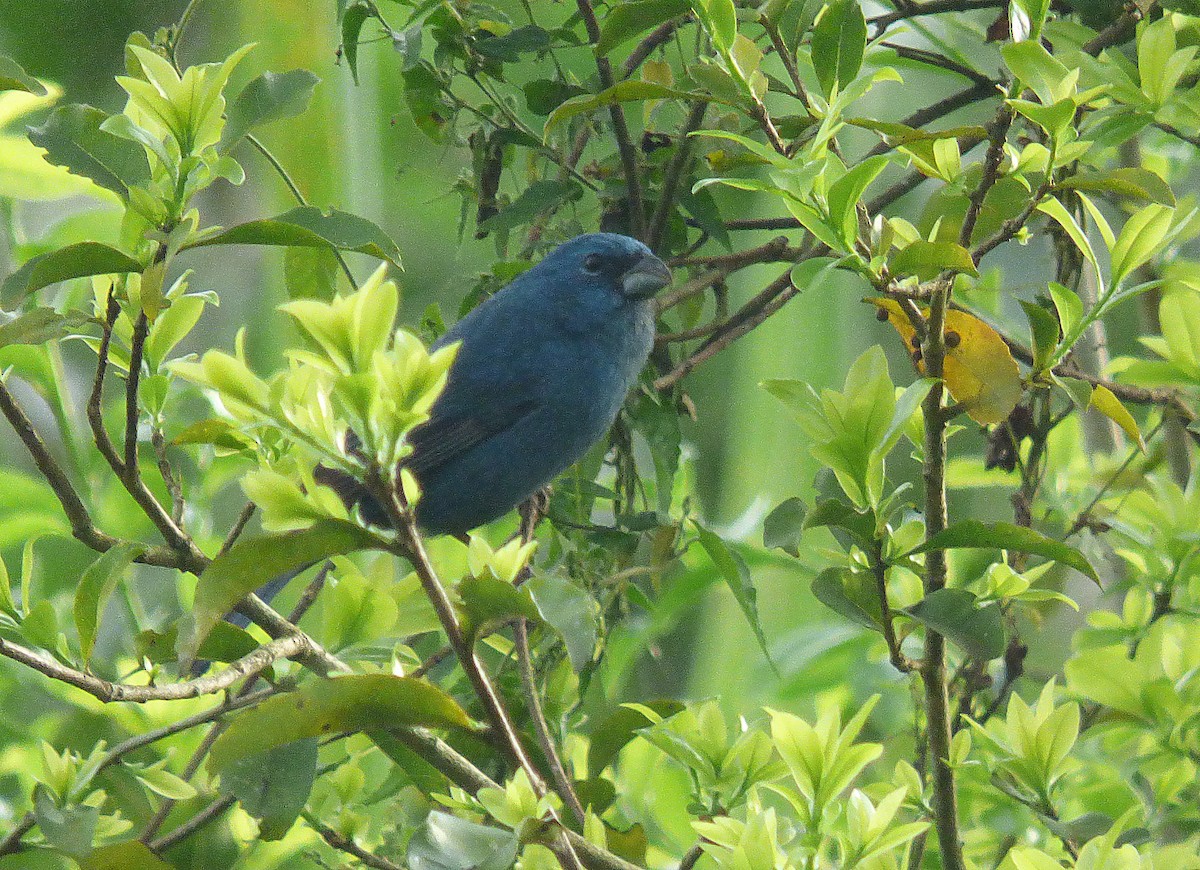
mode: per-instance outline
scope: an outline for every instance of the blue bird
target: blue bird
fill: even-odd
[[[416,508],[417,525],[427,534],[462,535],[507,513],[540,490],[580,458],[607,432],[647,360],[653,344],[655,315],[653,296],[671,282],[670,269],[641,242],[617,233],[584,234],[558,246],[536,265],[466,315],[434,344],[435,348],[461,341],[444,390],[432,407],[430,419],[409,434],[415,452],[404,462],[420,483],[423,495]],[[335,489],[348,505],[358,504],[366,521],[387,526],[385,514],[359,481],[339,471],[318,467],[316,480]],[[292,578],[278,577],[258,592],[268,600]]]
[[[654,334],[654,294],[671,282],[670,270],[636,239],[612,233],[584,234],[563,244],[457,323],[435,343],[434,348],[461,342],[444,390],[435,403],[429,420],[409,433],[414,453],[404,463],[421,484],[422,496],[416,508],[417,525],[426,533],[460,535],[497,518],[532,496],[585,454],[608,431],[651,351]],[[359,483],[341,472],[319,468],[317,480],[334,488],[349,503],[359,503],[367,521],[386,526],[384,514]]]

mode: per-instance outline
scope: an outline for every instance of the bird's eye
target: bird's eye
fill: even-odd
[[[584,258],[583,265],[584,270],[591,274],[597,274],[601,269],[602,263],[602,259],[600,255],[594,253],[588,255]]]

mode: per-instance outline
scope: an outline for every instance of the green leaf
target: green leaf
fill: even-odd
[[[1001,49],[1001,53],[1007,65],[1014,75],[1031,88],[1043,105],[1050,106],[1059,101],[1058,88],[1069,74],[1068,68],[1060,61],[1055,58],[1035,39],[1004,45]]]
[[[1102,384],[1096,384],[1091,393],[1091,406],[1117,424],[1130,437],[1134,440],[1144,452],[1145,448],[1144,441],[1135,419],[1111,390]]]
[[[1111,282],[1115,287],[1128,275],[1145,263],[1165,246],[1174,216],[1174,209],[1158,204],[1151,204],[1133,214],[1126,222],[1118,236],[1112,250],[1111,259]]]
[[[536,79],[522,86],[528,108],[535,114],[545,116],[550,114],[560,105],[572,98],[588,93],[585,89],[577,85],[552,79]]]
[[[656,722],[639,709],[622,705],[602,720],[591,734],[588,755],[588,779],[596,779],[610,763],[615,760],[620,750],[638,735],[639,730]],[[661,719],[669,718],[684,709],[684,704],[678,701],[659,699],[639,705],[646,708]]]
[[[599,606],[586,589],[562,577],[538,572],[525,585],[532,597],[543,620],[558,632],[563,639],[573,669],[578,672],[592,662],[598,634]]]
[[[150,167],[142,146],[99,129],[108,116],[105,112],[87,105],[72,104],[55,109],[41,126],[29,128],[29,139],[36,145],[46,150],[45,160],[65,168],[70,172],[90,179],[98,185],[127,198],[130,186],[148,184],[150,177]]]
[[[44,86],[35,78],[29,75],[22,67],[9,57],[0,54],[0,91],[23,91],[39,96],[45,96],[47,92]]]
[[[90,660],[94,646],[98,625],[106,604],[125,570],[145,548],[141,544],[122,542],[105,552],[84,571],[76,589],[73,608],[75,624],[78,630],[82,658],[85,668]]]
[[[847,171],[829,190],[827,198],[831,218],[840,228],[843,242],[846,250],[853,250],[859,227],[858,220],[857,204],[867,188],[879,175],[889,162],[885,156],[879,155],[868,159]]]
[[[1069,176],[1056,184],[1057,187],[1091,192],[1112,193],[1132,199],[1157,203],[1167,206],[1176,206],[1176,199],[1169,185],[1162,178],[1152,171],[1136,167],[1120,167],[1115,169],[1097,173],[1093,172]]]
[[[825,527],[849,533],[861,546],[870,546],[875,534],[875,521],[869,512],[860,512],[851,505],[838,499],[830,498],[817,503],[804,520],[803,529]]]
[[[382,674],[365,674],[312,680],[295,692],[275,696],[233,718],[229,727],[214,744],[207,765],[212,774],[220,774],[232,763],[296,741],[346,732],[403,727],[454,728],[470,729],[471,721],[461,707],[441,689],[419,679]]]
[[[193,658],[199,646],[215,625],[244,598],[268,580],[304,568],[332,555],[340,555],[377,546],[377,541],[370,533],[351,523],[335,520],[324,520],[306,529],[241,540],[223,555],[215,558],[198,580],[193,606],[179,639],[180,660],[187,662]]]
[[[450,110],[445,105],[442,97],[443,85],[437,74],[426,64],[422,63],[404,72],[405,98],[416,127],[426,136],[436,142],[440,143]]]
[[[867,26],[862,10],[857,0],[834,0],[818,20],[812,38],[812,63],[825,95],[830,97],[835,87],[842,89],[857,76],[862,64],[867,38]]]
[[[878,619],[852,599],[846,592],[846,581],[851,572],[842,568],[831,567],[823,570],[813,581],[811,588],[814,595],[820,602],[842,616],[859,625],[872,630],[878,630],[879,626]]]
[[[1089,239],[1075,218],[1058,199],[1051,197],[1044,200],[1037,206],[1037,210],[1047,215],[1059,224],[1092,265],[1098,269],[1099,265],[1096,255]]]
[[[1056,282],[1050,282],[1049,291],[1058,315],[1062,330],[1064,335],[1071,335],[1078,324],[1082,321],[1084,314],[1083,303],[1078,294]]]
[[[416,831],[409,842],[406,864],[432,870],[510,870],[514,865],[520,845],[519,833],[476,823],[442,811],[432,811],[426,817],[424,826]]]
[[[475,41],[474,48],[482,56],[496,59],[503,63],[515,63],[521,60],[521,54],[544,51],[550,46],[551,37],[548,31],[536,25],[531,24],[518,27],[503,35],[493,36],[485,36]]]
[[[5,308],[12,309],[30,293],[58,282],[86,276],[140,272],[143,268],[140,262],[127,254],[111,246],[97,242],[87,241],[76,243],[33,257],[6,278],[0,288],[0,300]]]
[[[245,134],[255,127],[300,115],[308,109],[315,87],[320,80],[314,73],[304,69],[295,69],[283,73],[265,72],[249,82],[227,107],[226,114],[227,118],[220,147],[225,152],[234,146]]]
[[[920,601],[903,611],[910,616],[953,642],[974,659],[981,662],[997,658],[1005,652],[1005,640],[1002,614],[998,603],[994,601],[979,607],[977,598],[965,589],[947,588],[932,592]]]
[[[615,104],[634,101],[666,99],[675,99],[691,101],[702,99],[714,100],[710,95],[689,92],[642,80],[626,79],[599,93],[583,95],[568,100],[555,109],[546,122],[544,130],[544,140],[548,138],[551,131],[563,122],[580,114],[592,112]]]
[[[1044,371],[1054,358],[1059,339],[1059,323],[1053,315],[1040,305],[1023,300],[1018,300],[1029,322],[1034,353],[1033,370],[1036,373]]]
[[[1003,522],[987,523],[976,520],[967,520],[953,525],[935,535],[905,555],[914,555],[937,549],[983,548],[1009,550],[1037,555],[1059,562],[1075,569],[1099,584],[1099,579],[1095,570],[1079,551],[1067,545],[1028,528]]]
[[[423,793],[431,794],[445,788],[446,778],[426,760],[403,743],[391,732],[375,729],[365,733],[388,758],[402,770]]]
[[[527,187],[516,200],[505,206],[496,214],[480,223],[478,228],[482,232],[502,232],[531,222],[537,217],[560,205],[580,198],[582,190],[576,182],[568,179],[564,180],[543,179],[534,182]]]
[[[106,845],[96,849],[89,854],[77,859],[81,870],[128,870],[133,867],[139,870],[173,870],[172,866],[159,858],[143,842],[136,840],[128,840]]]
[[[736,10],[733,0],[691,0],[690,5],[712,40],[715,47],[721,52],[728,52],[733,45],[737,35],[737,25]]]
[[[133,766],[128,767],[131,771],[146,787],[155,793],[174,801],[188,800],[197,796],[198,792],[195,787],[180,777],[168,771],[162,766],[155,765],[151,767],[139,769]]]
[[[39,829],[49,845],[69,855],[82,855],[90,851],[100,813],[99,808],[85,805],[59,807],[49,790],[43,785],[37,785],[34,794],[34,816]]]
[[[979,275],[969,252],[963,246],[950,242],[936,242],[917,240],[896,253],[891,259],[889,266],[892,272],[898,275],[915,275],[920,281],[931,280],[944,271],[959,272],[974,276]]]
[[[610,7],[601,27],[600,38],[593,48],[597,55],[605,55],[618,46],[646,31],[659,25],[672,18],[686,13],[690,9],[688,0],[634,0]]]
[[[801,498],[794,497],[786,500],[777,506],[764,520],[763,537],[763,545],[769,549],[777,548],[795,557],[799,557],[799,545],[805,525],[807,510]]]
[[[366,21],[372,14],[369,6],[362,3],[356,3],[346,9],[342,17],[342,46],[343,54],[351,71],[353,80],[356,86],[359,82],[357,72],[358,45],[359,35],[362,27]]]
[[[697,523],[693,523],[701,545],[730,589],[743,612],[768,663],[777,671],[777,667],[771,657],[759,617],[757,607],[757,593],[747,566],[737,553],[733,552],[720,537]]]
[[[366,218],[334,209],[325,211],[313,206],[298,207],[274,218],[251,221],[223,230],[198,242],[188,245],[184,249],[218,245],[246,244],[251,245],[322,247],[363,253],[389,262],[397,268],[402,268],[400,251],[393,240],[378,226]]]
[[[0,347],[12,345],[40,345],[68,334],[91,319],[81,312],[70,312],[64,315],[50,308],[38,307],[15,316],[0,325]],[[0,318],[7,316],[0,312]]]
[[[145,357],[151,371],[158,371],[167,356],[193,329],[202,315],[206,300],[199,296],[185,295],[173,299],[169,307],[155,320],[149,336],[146,342]]]
[[[540,623],[541,616],[527,589],[516,587],[512,583],[490,576],[467,576],[458,583],[457,592],[462,602],[464,634],[473,639],[490,626],[499,626],[520,616]]]
[[[290,299],[316,299],[328,302],[332,300],[336,294],[338,275],[340,266],[334,250],[326,247],[287,247],[284,254],[284,283]]]
[[[292,827],[308,799],[317,773],[318,743],[316,736],[279,746],[263,753],[234,760],[221,770],[220,789],[222,794],[235,797],[247,812],[259,820],[261,840],[274,841],[282,839]]]

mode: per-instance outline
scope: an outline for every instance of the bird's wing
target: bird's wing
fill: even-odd
[[[538,403],[532,399],[514,397],[509,400],[499,403],[492,402],[459,411],[452,409],[439,411],[435,406],[434,413],[428,421],[414,429],[409,435],[409,443],[415,448],[413,453],[402,464],[420,478],[424,475],[439,468],[510,427],[534,411]]]

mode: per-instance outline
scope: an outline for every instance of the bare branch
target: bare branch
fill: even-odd
[[[304,811],[301,815],[305,822],[331,847],[350,855],[359,860],[363,864],[377,870],[406,870],[403,867],[366,850],[359,846],[352,840],[325,825],[311,813]]]
[[[644,236],[645,208],[637,152],[630,135],[627,119],[620,103],[613,103],[609,108],[628,190],[629,208],[631,219],[632,234],[640,239]],[[593,44],[600,41],[600,28],[590,0],[577,0],[577,6],[586,28],[589,40]],[[609,59],[605,56],[597,56],[596,63],[602,87],[606,89],[613,87],[615,80]]]
[[[117,702],[145,703],[153,701],[174,700],[197,697],[222,691],[245,677],[258,674],[280,659],[297,657],[309,653],[311,640],[303,633],[297,633],[270,642],[232,663],[217,673],[186,681],[158,686],[135,686],[110,682],[64,665],[47,655],[0,638],[0,654],[23,664],[51,678],[78,688],[106,703]]]
[[[515,639],[519,669],[522,685],[539,744],[550,768],[558,794],[575,817],[577,824],[581,829],[586,819],[586,813],[560,757],[549,729],[541,703],[533,667],[528,632],[527,621],[523,617],[515,624]]]

